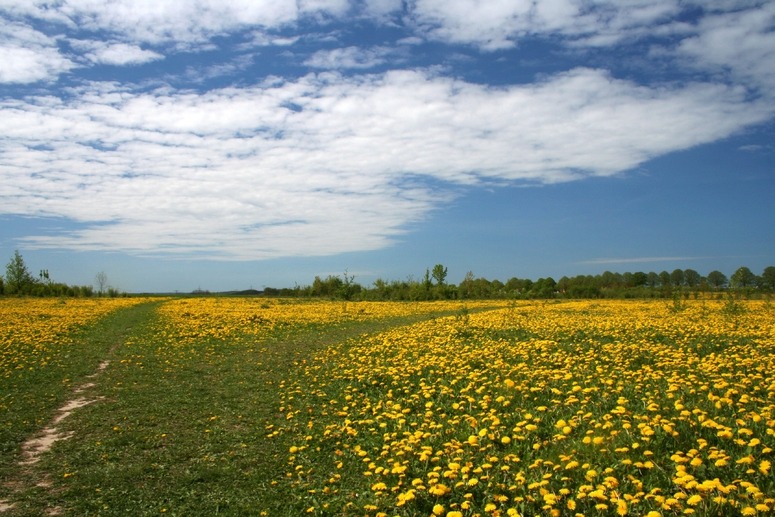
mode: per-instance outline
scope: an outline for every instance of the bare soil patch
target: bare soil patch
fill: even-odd
[[[46,474],[35,471],[34,467],[40,460],[42,455],[49,451],[56,442],[72,437],[74,433],[60,431],[59,425],[76,410],[103,399],[99,396],[88,396],[88,392],[97,385],[90,381],[77,386],[72,393],[75,397],[66,401],[56,412],[54,417],[47,426],[24,442],[21,447],[22,457],[18,463],[19,468],[15,476],[8,482],[8,486],[13,487],[16,493],[28,486],[49,486],[51,482]],[[6,500],[0,500],[0,514],[11,510],[16,506],[13,502]],[[110,362],[108,359],[100,363],[96,371],[87,377],[93,379],[106,369]],[[50,516],[59,514],[58,509],[51,509],[47,512]]]

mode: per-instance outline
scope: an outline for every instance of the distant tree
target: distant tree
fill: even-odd
[[[436,281],[436,285],[440,287],[444,285],[447,275],[447,268],[440,264],[436,264],[432,271],[432,276]]]
[[[671,279],[671,275],[667,271],[663,271],[659,273],[660,283],[663,288],[667,288],[668,289],[670,288],[672,284]]]
[[[696,271],[692,269],[687,269],[683,272],[684,274],[684,278],[685,282],[688,287],[693,288],[697,287],[701,282],[702,278],[700,274]]]
[[[329,275],[322,281],[318,275],[314,279],[310,294],[317,297],[333,297],[341,295],[344,283],[340,277],[335,275]]]
[[[464,279],[459,283],[458,291],[460,298],[467,299],[474,297],[474,287],[475,277],[473,271],[468,271],[465,275]]]
[[[490,298],[494,298],[494,288],[492,282],[482,276],[473,280],[473,295],[470,297],[481,299]]]
[[[648,282],[648,275],[643,272],[635,272],[632,276],[632,282],[635,287],[645,286]]]
[[[431,275],[430,271],[427,267],[426,269],[422,284],[426,291],[430,291],[430,290],[432,286]]]
[[[679,269],[675,269],[670,275],[671,284],[676,287],[680,287],[680,286],[684,285],[685,279],[683,270]]]
[[[108,286],[108,277],[104,271],[101,271],[95,275],[95,282],[97,286],[98,295],[102,296],[104,295]]]
[[[348,274],[348,270],[344,270],[344,278],[341,282],[338,292],[338,296],[346,300],[350,300],[362,289],[361,285],[355,282],[355,276]]]
[[[556,285],[556,281],[551,277],[546,278],[540,278],[532,285],[531,292],[531,296],[539,298],[549,298],[553,297]]]
[[[619,286],[623,281],[622,274],[615,273],[608,271],[604,271],[600,277],[600,286],[604,288],[615,288]]]
[[[765,268],[761,276],[762,282],[762,287],[768,290],[775,291],[775,266],[770,266]]]
[[[715,270],[710,272],[707,276],[707,281],[710,286],[718,289],[725,286],[728,282],[727,276],[719,271]]]
[[[732,287],[737,288],[741,288],[754,287],[756,280],[756,275],[747,267],[744,266],[737,269],[730,279],[730,283]]]
[[[533,282],[529,279],[520,279],[515,277],[511,277],[506,283],[504,287],[506,291],[512,295],[521,294],[531,289]]]
[[[652,271],[647,274],[647,285],[652,288],[653,288],[657,287],[660,283],[659,275],[655,272]]]
[[[376,292],[376,299],[385,300],[389,298],[389,285],[386,281],[381,278],[377,278],[373,283],[374,289]]]
[[[13,257],[6,266],[5,289],[8,294],[29,294],[35,282],[26,265],[21,254],[16,250]]]

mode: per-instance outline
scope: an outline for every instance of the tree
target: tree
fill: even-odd
[[[775,289],[775,266],[770,266],[765,268],[761,276],[762,282],[762,287],[769,290],[774,291]]]
[[[604,271],[600,277],[600,286],[604,288],[615,288],[622,283],[622,274],[615,273],[608,271]]]
[[[648,275],[644,272],[635,272],[632,276],[632,282],[635,287],[640,287],[646,285],[648,282]]]
[[[717,289],[723,287],[727,284],[728,280],[726,276],[719,271],[715,270],[710,272],[707,276],[707,280],[709,285]]]
[[[6,266],[5,289],[8,294],[28,294],[35,282],[26,265],[21,254],[16,250],[13,257]]]
[[[465,276],[463,280],[459,285],[458,291],[460,298],[466,299],[474,297],[474,287],[475,277],[473,271],[468,271]]]
[[[108,286],[108,277],[104,271],[100,271],[95,277],[95,280],[97,287],[98,292],[100,296],[103,296]]]
[[[432,271],[432,276],[436,281],[436,285],[440,287],[444,285],[447,275],[447,268],[440,264],[436,264]]]
[[[361,286],[355,282],[355,276],[348,274],[348,270],[344,270],[344,278],[341,283],[339,287],[338,292],[339,296],[345,300],[351,300],[355,294],[361,290]]]
[[[427,267],[426,269],[422,283],[423,288],[427,291],[430,291],[431,287],[432,287],[431,276],[430,270]]]
[[[730,283],[732,287],[739,288],[745,288],[754,286],[756,281],[756,277],[750,269],[744,266],[737,269],[730,279]]]
[[[678,287],[682,286],[685,282],[685,278],[683,270],[679,269],[675,269],[670,275],[671,282],[673,286]]]
[[[684,276],[685,282],[688,287],[693,288],[697,287],[701,282],[701,275],[696,271],[692,269],[686,269],[684,272]]]

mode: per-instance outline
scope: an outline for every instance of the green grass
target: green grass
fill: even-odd
[[[284,425],[285,415],[279,411],[280,391],[287,373],[316,349],[357,336],[427,318],[432,315],[386,320],[279,328],[260,342],[236,345],[228,341],[202,339],[172,351],[159,335],[154,304],[145,304],[116,312],[78,336],[77,356],[69,367],[40,377],[23,393],[26,399],[43,401],[27,409],[19,409],[3,440],[5,451],[17,451],[3,456],[1,498],[15,503],[7,516],[42,515],[53,508],[65,515],[254,515],[299,515],[287,483],[283,483],[291,437],[284,435],[266,439],[271,430]],[[88,380],[97,384],[83,394],[99,400],[74,412],[58,426],[64,432],[74,433],[69,439],[60,441],[31,468],[18,468],[20,442],[50,422],[59,406],[72,395],[72,389]],[[97,376],[87,379],[106,358],[112,363]]]
[[[49,423],[56,409],[70,397],[74,387],[84,383],[87,376],[94,373],[101,361],[111,358],[113,349],[140,324],[148,319],[157,304],[149,303],[112,313],[94,325],[75,333],[73,343],[47,352],[51,357],[46,366],[18,372],[14,376],[0,378],[0,457],[0,479],[7,479],[19,459],[18,452],[22,442]],[[4,496],[3,487],[0,483],[0,498]]]

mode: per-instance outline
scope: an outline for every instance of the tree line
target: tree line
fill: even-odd
[[[704,276],[692,269],[676,269],[671,272],[630,272],[620,273],[607,271],[597,275],[562,276],[558,281],[551,277],[534,280],[513,277],[505,282],[477,277],[470,270],[459,284],[447,283],[448,268],[438,263],[433,268],[427,268],[420,279],[393,280],[389,281],[379,278],[368,288],[355,281],[355,276],[345,271],[343,275],[316,276],[311,285],[288,288],[266,287],[261,295],[268,296],[329,298],[348,300],[381,300],[412,301],[454,299],[536,299],[563,298],[671,298],[677,295],[688,296],[709,293],[732,292],[749,296],[775,293],[775,266],[766,267],[759,276],[743,265],[729,277],[716,269]],[[18,249],[6,266],[5,276],[0,275],[0,295],[55,296],[87,297],[96,296],[108,296],[113,297],[125,295],[109,285],[107,275],[102,271],[95,276],[95,286],[73,286],[52,281],[47,270],[41,270],[36,278],[28,269]],[[249,294],[260,294],[254,290]]]
[[[116,289],[108,285],[107,276],[104,272],[98,273],[95,279],[97,290],[91,285],[81,286],[68,285],[64,283],[56,282],[52,280],[47,269],[40,270],[37,277],[30,272],[21,254],[17,250],[6,266],[5,275],[0,275],[0,295],[33,296],[45,297],[49,296],[64,297],[82,297],[103,296],[116,297],[123,294]]]
[[[731,292],[748,296],[775,293],[775,266],[766,267],[760,275],[756,275],[748,267],[742,266],[729,277],[716,269],[704,276],[692,269],[676,269],[672,271],[648,272],[641,271],[620,273],[607,271],[597,275],[562,276],[558,281],[551,277],[534,280],[513,277],[504,282],[477,277],[470,270],[459,284],[446,283],[447,268],[440,263],[428,269],[420,279],[393,280],[389,281],[380,278],[367,288],[355,281],[354,276],[345,272],[344,276],[330,275],[325,278],[316,277],[311,285],[279,289],[269,287],[264,289],[264,295],[271,296],[321,297],[351,300],[401,300],[410,301],[449,299],[538,299],[561,298],[671,298],[677,295],[690,296],[702,293],[720,293]]]

